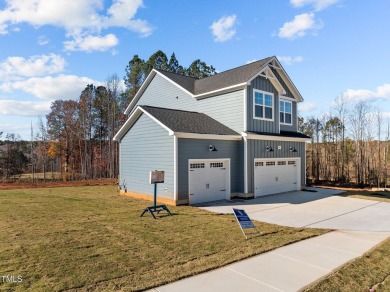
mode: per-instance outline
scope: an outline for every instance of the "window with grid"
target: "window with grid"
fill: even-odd
[[[266,166],[274,166],[275,164],[275,162],[273,161],[271,162],[266,162]]]
[[[296,161],[288,161],[288,165],[295,165],[296,163]]]
[[[205,164],[203,163],[191,163],[190,166],[191,169],[200,168],[205,168]]]
[[[263,162],[255,162],[255,166],[263,166]]]
[[[278,165],[286,165],[286,161],[278,161]]]
[[[291,125],[292,123],[292,102],[288,101],[280,101],[280,123],[283,124],[287,124]]]
[[[259,119],[269,120],[273,120],[273,95],[274,94],[265,92],[254,90],[254,118]]]
[[[213,168],[218,168],[223,167],[223,163],[210,163],[210,167]]]

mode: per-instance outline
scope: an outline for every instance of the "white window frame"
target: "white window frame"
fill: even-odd
[[[280,98],[279,103],[279,121],[280,119],[280,113],[282,113],[282,112],[280,108],[280,103],[282,102],[286,103],[290,103],[291,107],[291,123],[286,123],[285,120],[286,122],[285,116],[286,112],[284,111],[283,110],[284,118],[284,122],[281,122],[280,120],[280,124],[285,125],[292,125],[293,123],[293,112],[292,101],[287,100]]]
[[[252,99],[253,107],[253,119],[269,121],[274,121],[275,111],[274,113],[275,105],[275,101],[274,94],[271,92],[264,91],[255,89],[253,89],[253,95]],[[256,92],[264,94],[271,95],[272,97],[272,107],[271,105],[272,113],[272,119],[266,118],[265,117],[265,95],[264,97],[263,114],[263,118],[259,117],[256,117],[255,112],[255,105],[256,107],[255,100],[255,96]],[[269,107],[268,105],[267,107]]]

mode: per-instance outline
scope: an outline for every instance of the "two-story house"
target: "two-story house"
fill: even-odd
[[[206,78],[198,79],[160,70],[152,70],[125,112],[129,118],[113,139],[120,141],[120,182],[124,184],[123,194],[141,198],[153,199],[153,186],[149,184],[149,172],[156,169],[165,171],[165,182],[158,185],[158,201],[169,204],[193,204],[236,197],[261,196],[301,189],[305,183],[305,142],[309,137],[297,132],[297,103],[304,100],[275,56],[245,65]]]

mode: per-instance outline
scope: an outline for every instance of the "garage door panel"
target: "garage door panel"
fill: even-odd
[[[281,160],[256,160],[254,169],[255,183],[255,196],[261,196],[297,190],[299,171],[297,165],[297,161],[286,158]]]
[[[196,204],[206,202],[208,201],[221,200],[226,198],[227,188],[227,161],[204,161],[197,163],[201,165],[197,169],[197,165],[190,162],[189,188],[190,194],[190,204]]]

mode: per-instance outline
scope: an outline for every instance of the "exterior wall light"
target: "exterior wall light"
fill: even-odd
[[[209,151],[218,151],[214,145],[210,145],[209,147]]]
[[[266,151],[269,152],[273,152],[274,151],[272,147],[270,146],[266,146]]]
[[[296,152],[298,151],[294,148],[296,147],[291,147],[289,148],[290,152]]]

